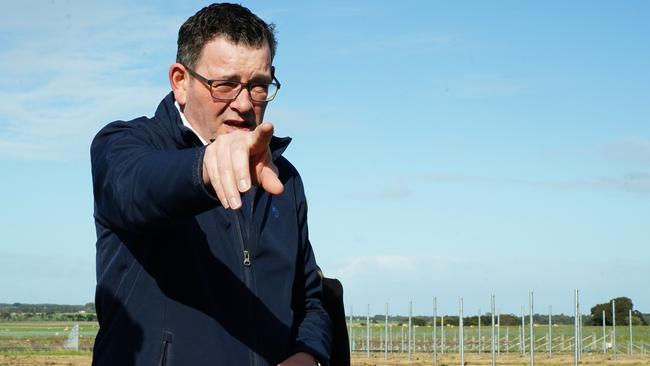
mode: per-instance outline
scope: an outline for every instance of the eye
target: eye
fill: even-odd
[[[251,88],[251,92],[254,93],[267,93],[269,88],[269,85],[267,84],[259,84],[257,85],[252,85]]]
[[[216,92],[223,93],[227,93],[237,89],[240,85],[241,84],[230,82],[219,82],[213,84],[212,87]]]

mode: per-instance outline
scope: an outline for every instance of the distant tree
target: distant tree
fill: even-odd
[[[642,314],[642,316],[641,316],[645,323],[646,324],[650,324],[650,314]]]
[[[591,325],[601,325],[603,321],[603,310],[605,313],[605,319],[606,325],[612,325],[612,310],[611,303],[602,303],[596,305],[591,308],[592,321]]]
[[[478,316],[472,316],[470,317],[464,317],[463,320],[465,326],[476,326],[478,323]]]
[[[449,325],[458,326],[459,324],[459,317],[457,316],[445,316],[445,325]]]
[[[635,325],[648,325],[648,322],[644,316],[641,312],[637,310],[633,310],[632,313],[632,324]]]
[[[632,324],[647,325],[648,323],[641,313],[633,310],[633,303],[631,299],[627,297],[619,297],[614,299],[615,303],[615,313],[618,324],[625,324],[630,321],[629,316],[630,310],[632,310]],[[591,308],[591,315],[590,324],[595,325],[601,325],[603,321],[603,310],[605,313],[605,325],[612,325],[613,316],[612,313],[612,299],[610,301],[606,303],[598,304]]]
[[[420,316],[414,316],[416,317],[412,317],[412,325],[423,326],[427,325],[428,321],[427,323],[428,319],[426,317]]]
[[[570,325],[574,324],[574,317],[562,313],[560,314],[553,315],[552,320],[553,324],[564,325]]]
[[[521,324],[521,322],[520,318],[515,316],[511,314],[501,314],[500,321],[501,326],[513,326]],[[491,318],[489,318],[490,323],[488,324],[491,324]]]

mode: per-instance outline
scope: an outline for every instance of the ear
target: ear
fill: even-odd
[[[189,85],[189,75],[187,71],[183,65],[179,63],[175,63],[170,66],[169,73],[169,77],[170,85],[174,94],[175,99],[182,107],[186,103]]]

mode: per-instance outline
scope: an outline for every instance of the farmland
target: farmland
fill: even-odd
[[[90,365],[92,346],[99,327],[96,322],[79,322],[79,351],[65,350],[63,345],[72,326],[71,322],[37,321],[0,322],[0,365],[26,365],[75,366]],[[385,324],[372,324],[368,328],[365,324],[355,323],[352,328],[353,340],[353,365],[433,365],[432,340],[432,327],[428,326],[414,327],[413,345],[410,362],[408,352],[408,327],[395,323],[389,325],[389,352],[384,352]],[[602,327],[584,326],[583,331],[583,351],[580,364],[589,365],[640,365],[650,363],[650,326],[633,326],[633,353],[629,356],[629,328],[617,325],[616,335],[617,353],[615,360],[611,347],[603,354]],[[547,338],[548,326],[538,323],[534,328],[535,336],[535,363],[542,365],[569,365],[573,363],[573,327],[565,325],[552,326],[552,352],[549,358]],[[514,326],[504,327],[497,333],[500,341],[498,346],[497,363],[501,365],[528,365],[530,361],[529,338],[525,340],[526,349],[523,355],[519,340],[521,328]],[[471,365],[491,365],[491,329],[488,325],[481,328],[480,339],[477,326],[465,326],[464,331],[464,349],[465,361]],[[442,354],[441,327],[437,327],[437,359],[439,365],[458,365],[460,360],[458,349],[458,327],[444,326],[445,350]],[[366,349],[368,342],[364,335],[371,328],[370,354]],[[611,327],[606,327],[606,343],[611,341]]]
[[[23,366],[38,366],[42,365],[55,366],[86,366],[91,364],[91,353],[85,353],[64,355],[20,354],[0,354],[0,366],[18,365]],[[414,354],[410,362],[407,357],[392,357],[385,361],[383,353],[372,353],[369,359],[365,353],[354,353],[352,360],[352,365],[359,366],[384,365],[389,366],[421,366],[433,364],[430,354]],[[637,357],[620,357],[616,360],[600,355],[585,355],[581,363],[583,365],[606,365],[639,366],[648,364],[648,360]],[[549,359],[541,357],[536,358],[536,364],[547,366],[571,365],[573,361],[571,356],[566,354]],[[526,357],[507,355],[498,359],[498,365],[518,366],[528,365],[530,360]],[[491,357],[484,355],[481,358],[471,354],[465,359],[468,365],[491,365]],[[457,355],[449,355],[439,358],[439,365],[457,365],[459,361]]]
[[[73,323],[69,322],[45,321],[38,322],[24,321],[18,322],[13,321],[9,322],[0,322],[0,352],[5,353],[28,353],[51,352],[59,352],[63,351],[63,345],[68,336]],[[99,328],[97,322],[78,322],[79,326],[79,349],[83,351],[90,351],[94,343],[94,340]]]
[[[412,352],[409,362],[408,347],[408,328],[406,324],[388,323],[388,342],[385,341],[386,328],[384,324],[372,324],[368,327],[360,322],[352,325],[353,365],[433,365],[433,330],[431,326],[413,326],[412,345]],[[603,343],[603,328],[598,326],[583,326],[582,331],[582,345],[581,364],[590,365],[645,365],[650,363],[650,326],[636,326],[632,327],[633,341],[632,355],[628,355],[629,347],[629,328],[624,326],[616,326],[616,356],[611,343],[612,330],[611,326],[605,328],[605,343]],[[551,327],[551,350],[549,354],[548,329],[547,324],[534,324],[535,353],[535,363],[543,365],[573,365],[573,337],[574,327],[570,325],[555,325]],[[530,339],[526,325],[523,346],[521,340],[521,328],[517,326],[495,328],[495,338],[500,339],[495,344],[495,354],[497,365],[530,365]],[[471,365],[490,365],[492,360],[491,349],[491,326],[482,326],[479,337],[478,326],[467,326],[463,328],[464,338],[464,361]],[[436,330],[436,357],[439,365],[456,365],[460,363],[458,326],[446,325],[443,330],[439,325]],[[369,327],[371,338],[369,343],[366,337]],[[440,339],[444,331],[444,342]],[[384,346],[388,343],[388,352]],[[603,353],[604,348],[608,349]]]
[[[369,344],[371,351],[379,350],[383,351],[386,343],[385,337],[386,331],[385,325],[380,323],[372,324],[368,327],[362,322],[354,323],[351,331],[352,337],[352,349],[356,351],[366,351],[368,346],[367,333],[370,332],[371,338]],[[521,326],[502,326],[500,330],[495,326],[495,337],[500,340],[495,345],[495,349],[501,354],[522,352],[528,350],[530,341],[528,323],[524,330],[524,341],[522,346],[521,341]],[[613,329],[610,325],[604,329],[600,326],[582,326],[582,351],[597,353],[602,352],[604,346],[609,346],[608,352],[612,352],[612,341]],[[490,352],[491,340],[491,326],[482,326],[479,334],[479,328],[473,325],[463,327],[464,340],[464,349],[466,353]],[[551,344],[551,353],[561,353],[572,352],[573,346],[574,327],[570,325],[553,325],[550,330]],[[443,346],[447,352],[458,352],[458,327],[452,325],[436,326],[437,351],[441,352]],[[388,350],[398,354],[407,349],[408,339],[408,326],[404,324],[388,324]],[[432,352],[432,342],[433,330],[431,326],[413,326],[413,335],[414,351]],[[633,353],[650,354],[650,326],[632,326]],[[545,324],[535,324],[533,328],[535,344],[535,352],[540,353],[548,353],[548,347],[549,327]],[[628,353],[629,341],[629,330],[628,326],[618,325],[616,329],[616,344],[617,355]],[[440,341],[444,334],[444,342]],[[603,343],[603,331],[605,338]]]

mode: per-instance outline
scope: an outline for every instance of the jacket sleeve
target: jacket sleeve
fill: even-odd
[[[311,354],[323,365],[329,365],[331,342],[331,320],[322,305],[322,281],[312,248],[308,238],[307,215],[307,206],[302,183],[298,175],[296,182],[296,188],[301,245],[301,252],[298,263],[297,277],[301,279],[296,281],[296,290],[294,294],[294,309],[302,309],[302,312],[298,312],[296,322],[296,328],[293,353],[304,352]],[[303,303],[295,303],[298,301]]]
[[[157,137],[153,132],[138,125],[137,120],[132,122],[115,122],[108,125],[100,131],[94,139],[91,146],[91,155],[93,190],[95,202],[95,218],[107,226],[128,231],[138,231],[147,228],[159,226],[174,219],[199,213],[217,205],[219,201],[207,191],[202,181],[202,166],[204,147],[181,149],[164,149],[161,137]]]

